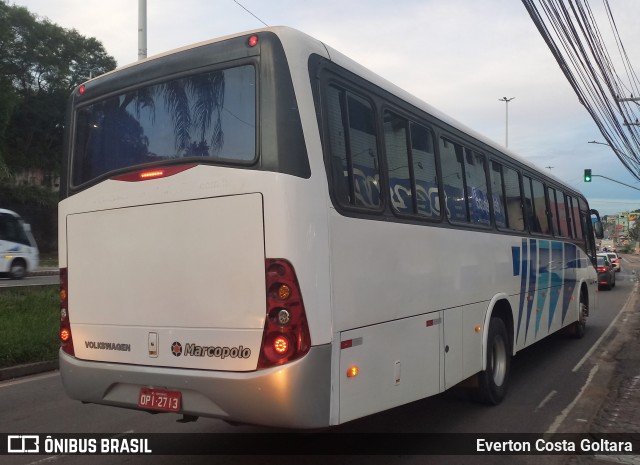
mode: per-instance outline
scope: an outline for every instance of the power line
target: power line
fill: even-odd
[[[269,25],[263,21],[263,20],[258,17],[247,8],[238,1],[237,0],[233,0],[233,1],[251,15],[256,19],[262,23],[265,27],[269,27]]]
[[[618,52],[622,61],[627,82],[622,79],[616,70],[588,0],[521,0],[581,103],[587,110],[619,160],[634,177],[640,180],[640,133],[635,123],[638,119],[636,102],[631,99],[622,99],[623,94],[640,94],[640,81],[632,66],[623,44],[608,1],[603,0],[609,24],[612,30]]]

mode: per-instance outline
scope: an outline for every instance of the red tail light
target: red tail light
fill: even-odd
[[[163,178],[175,175],[197,166],[196,164],[190,164],[188,165],[168,166],[154,169],[144,170],[117,176],[111,179],[119,181],[133,182],[149,180]]]
[[[293,267],[288,261],[281,259],[266,259],[266,278],[267,304],[264,334],[258,364],[258,370],[287,363],[302,357],[310,350],[310,335],[306,315],[298,281]]]
[[[70,325],[68,303],[68,279],[67,268],[61,268],[60,271],[60,337],[61,347],[64,352],[70,355],[75,355],[71,331]]]
[[[597,267],[597,272],[601,272],[602,273],[607,271],[607,268],[605,267]]]

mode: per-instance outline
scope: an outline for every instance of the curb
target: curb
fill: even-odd
[[[30,272],[28,276],[51,276],[58,275],[59,273],[59,269],[57,268],[39,268],[35,270],[31,272]]]
[[[0,381],[4,381],[40,373],[56,370],[59,368],[59,363],[57,359],[52,361],[39,362],[0,369]]]

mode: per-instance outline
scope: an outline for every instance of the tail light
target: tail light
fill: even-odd
[[[597,272],[605,272],[607,271],[606,267],[597,267]]]
[[[281,259],[266,259],[266,311],[265,326],[258,364],[258,370],[287,363],[300,358],[310,350],[310,335],[306,315],[298,281],[293,266],[288,261]]]
[[[68,279],[67,268],[61,268],[60,271],[60,337],[61,347],[64,352],[70,355],[75,355],[71,331],[70,325],[68,305]]]

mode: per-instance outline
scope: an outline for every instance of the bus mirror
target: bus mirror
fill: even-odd
[[[26,223],[24,225],[24,230],[27,232],[31,232],[31,228],[30,224]]]
[[[597,210],[591,209],[590,212],[591,215],[595,216],[595,219],[592,219],[594,228],[595,235],[597,239],[603,239],[604,235],[603,227],[599,213]]]
[[[604,237],[603,228],[602,223],[598,221],[594,223],[594,229],[596,238],[601,239]]]

